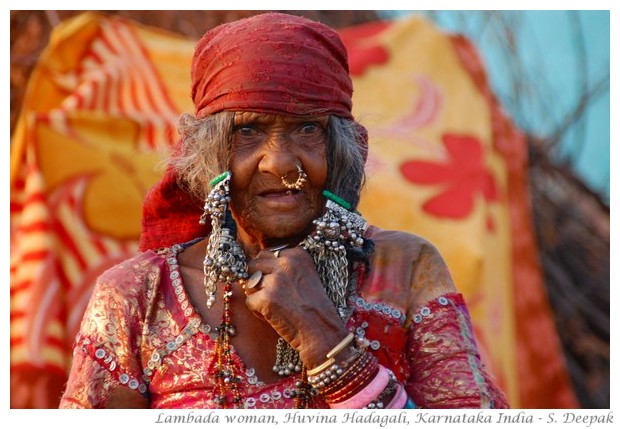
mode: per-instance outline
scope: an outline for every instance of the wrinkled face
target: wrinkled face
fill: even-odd
[[[326,149],[328,116],[298,117],[249,112],[236,112],[235,117],[229,164],[232,175],[231,194],[231,210],[237,224],[241,241],[258,242],[265,246],[301,241],[312,229],[312,220],[320,216],[324,208],[323,190],[327,179]],[[282,182],[281,177],[285,176],[286,182],[293,183],[298,179],[297,166],[301,166],[308,176],[301,190],[289,190]]]

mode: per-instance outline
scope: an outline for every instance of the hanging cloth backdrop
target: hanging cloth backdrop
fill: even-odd
[[[569,380],[538,265],[527,190],[526,142],[492,96],[478,52],[465,38],[443,34],[429,22],[415,16],[403,21],[373,23],[340,31],[348,50],[354,86],[354,114],[369,130],[368,184],[359,209],[373,225],[413,232],[433,242],[443,254],[458,286],[468,301],[482,355],[515,408],[575,408],[577,404]],[[31,78],[23,110],[11,143],[11,325],[11,407],[56,408],[71,361],[72,344],[96,277],[104,270],[136,253],[140,230],[141,206],[145,193],[162,173],[156,148],[175,142],[174,123],[179,113],[193,111],[189,94],[189,69],[195,41],[126,21],[87,13],[57,27]]]

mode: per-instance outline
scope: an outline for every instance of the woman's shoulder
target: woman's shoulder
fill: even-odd
[[[119,294],[126,297],[144,292],[149,286],[158,283],[163,269],[166,262],[166,249],[155,251],[147,251],[140,253],[133,257],[125,260],[104,271],[98,278],[96,287],[100,292],[113,293]]]
[[[368,292],[379,295],[393,302],[404,304],[410,309],[415,309],[444,294],[457,292],[447,266],[437,247],[427,240],[417,235],[408,232],[384,230],[376,227],[370,227],[366,236],[373,240],[375,246],[370,277],[370,283]]]
[[[143,317],[158,299],[159,294],[155,292],[159,286],[162,275],[162,268],[166,262],[165,256],[157,252],[148,251],[125,260],[106,270],[97,278],[84,315],[80,329],[81,335],[90,337],[90,341],[104,341],[107,331],[114,332],[139,332]]]
[[[439,255],[437,248],[428,240],[418,235],[408,232],[396,230],[387,230],[374,226],[370,226],[367,231],[366,236],[374,242],[375,250],[388,253],[396,251],[401,254],[405,253],[414,259],[414,260],[425,254],[431,254],[435,253]]]

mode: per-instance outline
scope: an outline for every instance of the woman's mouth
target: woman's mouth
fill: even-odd
[[[298,190],[290,189],[273,189],[260,193],[259,196],[262,201],[268,205],[278,206],[280,209],[288,207],[293,207],[298,205],[300,201],[302,196],[302,192]]]
[[[261,197],[270,198],[274,198],[285,197],[299,194],[300,192],[299,190],[289,189],[283,189],[279,190],[272,190],[266,191],[260,194]]]

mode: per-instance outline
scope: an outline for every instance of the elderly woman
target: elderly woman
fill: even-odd
[[[171,160],[165,177],[149,194],[145,203],[141,254],[104,273],[98,281],[78,335],[70,378],[60,407],[244,408],[451,408],[506,407],[506,401],[487,373],[477,352],[467,309],[435,247],[419,237],[402,232],[386,231],[368,225],[356,210],[364,180],[367,134],[351,115],[352,89],[345,48],[334,30],[300,17],[270,13],[223,25],[207,32],[197,44],[192,69],[194,116],[184,115],[180,123],[182,139]]]

